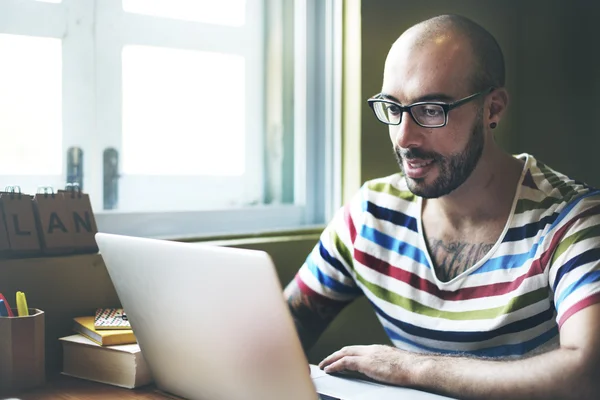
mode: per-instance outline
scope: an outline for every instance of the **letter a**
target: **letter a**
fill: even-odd
[[[69,233],[68,232],[66,228],[58,216],[56,212],[52,212],[50,215],[50,220],[48,230],[48,234],[49,234],[53,233],[54,229],[58,228],[59,229],[65,233]]]

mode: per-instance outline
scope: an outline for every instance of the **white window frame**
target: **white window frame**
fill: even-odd
[[[176,196],[178,205],[183,203],[184,209],[191,209],[210,193],[210,204],[202,205],[208,209],[236,201],[232,206],[261,202],[263,183],[262,142],[264,102],[255,100],[264,98],[263,50],[264,20],[261,0],[246,0],[246,24],[240,27],[216,25],[149,16],[123,11],[122,0],[103,0],[95,2],[95,58],[103,67],[95,69],[97,130],[96,149],[115,148],[121,156],[125,156],[122,147],[122,52],[126,45],[137,45],[241,55],[246,59],[246,80],[245,95],[246,113],[245,174],[238,176],[172,176],[126,175],[123,171],[123,158],[121,157],[121,170],[119,199],[120,211],[114,211],[122,216],[127,215],[138,197],[142,199],[153,197],[156,209],[164,209]],[[103,171],[96,169],[91,171],[96,193],[102,193]],[[230,96],[235,100],[235,94],[214,93],[215,99]],[[227,134],[227,121],[222,121],[223,134]],[[98,202],[94,209],[99,209],[102,205]],[[130,206],[122,207],[126,203]]]
[[[305,96],[295,94],[294,119],[294,204],[277,204],[242,206],[227,209],[178,212],[133,212],[103,211],[100,197],[93,204],[99,231],[149,237],[178,238],[228,234],[242,234],[321,225],[327,221],[341,202],[341,88],[342,0],[294,0],[295,12],[304,17],[296,18],[295,29],[296,34],[294,71],[295,89],[306,87]],[[166,31],[175,27],[175,22],[123,12],[120,0],[64,0],[59,4],[38,2],[33,0],[3,0],[1,5],[0,32],[63,39],[63,154],[66,159],[66,150],[75,144],[84,148],[84,187],[102,193],[102,149],[116,146],[107,133],[120,134],[121,114],[120,104],[107,107],[107,100],[114,99],[114,94],[108,93],[106,82],[113,79],[117,66],[95,68],[99,60],[116,60],[121,71],[120,57],[106,57],[106,52],[114,52],[124,43],[156,45],[156,41],[149,43],[148,37],[164,42],[158,44],[181,48],[199,48],[190,42],[177,43],[164,39]],[[141,26],[149,18],[156,22],[157,35],[149,37]],[[264,159],[262,141],[257,140],[253,151]],[[256,180],[252,186],[263,190],[268,183]],[[248,113],[262,116],[262,104]],[[62,164],[66,177],[66,162]]]
[[[78,29],[70,25],[66,14],[60,4],[55,4],[33,1],[3,0],[0,4],[0,33],[58,39],[62,39],[62,57],[63,77],[69,73],[74,78],[67,83],[63,78],[62,109],[62,133],[61,162],[63,173],[59,175],[55,174],[47,174],[35,176],[23,175],[16,173],[2,176],[4,182],[25,188],[32,188],[43,186],[61,187],[64,183],[66,172],[65,158],[68,148],[75,145],[78,138],[77,132],[90,132],[93,128],[93,116],[86,113],[85,107],[78,106],[86,102],[84,98],[79,105],[71,101],[72,96],[68,96],[74,85],[81,83],[77,81],[80,76],[79,71],[73,70],[74,66],[66,61],[65,54],[78,49],[84,36],[68,36],[66,31]],[[85,121],[84,125],[74,126],[74,120],[65,117],[74,111],[82,116],[81,121]]]

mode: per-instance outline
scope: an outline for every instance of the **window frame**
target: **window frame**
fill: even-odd
[[[292,130],[294,155],[292,176],[294,181],[292,205],[277,203],[243,206],[233,208],[178,212],[122,212],[101,210],[101,196],[97,196],[93,206],[99,231],[136,236],[168,238],[185,238],[229,234],[245,234],[295,228],[320,226],[329,220],[341,203],[341,164],[342,0],[295,0],[294,12],[304,17],[294,17],[294,52],[292,88],[288,78],[282,85],[288,93],[303,87],[306,93],[294,94],[293,121],[286,120],[288,136]],[[98,72],[95,63],[99,56],[98,52],[107,50],[100,44],[104,38],[94,37],[98,29],[106,29],[107,19],[97,13],[97,2],[93,0],[64,0],[60,3],[47,3],[30,0],[4,0],[2,8],[7,18],[0,19],[0,32],[59,38],[63,38],[63,154],[65,158],[68,147],[76,142],[84,149],[84,190],[102,193],[102,148],[113,147],[102,133],[111,127],[104,123],[112,118],[120,122],[120,117],[108,116],[98,108],[98,96],[102,97],[103,72]],[[122,9],[121,0],[103,0],[103,4],[109,3]],[[267,8],[274,2],[281,2],[285,0],[265,0]],[[255,182],[263,190],[269,182]],[[63,177],[66,177],[66,163],[63,162]],[[255,151],[265,152],[261,143]],[[135,18],[154,18],[135,14]]]
[[[124,11],[121,0],[106,0],[97,2],[94,27],[96,36],[95,57],[104,66],[95,70],[96,92],[97,138],[101,142],[96,149],[114,148],[118,151],[120,159],[120,179],[119,199],[120,209],[114,211],[102,210],[102,204],[97,197],[93,208],[101,211],[97,214],[118,213],[125,218],[149,211],[141,209],[130,212],[136,201],[134,196],[157,198],[157,204],[152,206],[160,209],[159,203],[168,207],[169,200],[163,197],[181,197],[178,203],[185,201],[185,205],[177,204],[183,209],[192,209],[196,201],[201,201],[205,193],[211,193],[217,198],[204,208],[214,208],[219,202],[227,204],[234,199],[241,204],[249,204],[261,202],[263,184],[261,134],[264,129],[262,119],[264,102],[257,102],[256,98],[263,99],[264,74],[260,69],[263,64],[263,13],[261,0],[246,0],[246,25],[242,27],[226,26],[156,17]],[[190,176],[184,175],[166,176],[126,174],[123,161],[124,153],[122,61],[123,51],[127,45],[149,46],[170,49],[216,52],[241,55],[246,58],[245,101],[246,107],[245,174],[238,176]],[[103,178],[103,169],[94,169],[94,193],[101,193]],[[222,126],[226,131],[227,125],[225,121]]]

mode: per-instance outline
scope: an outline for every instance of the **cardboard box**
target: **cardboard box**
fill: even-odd
[[[43,311],[33,308],[29,308],[29,316],[23,317],[0,317],[0,393],[32,388],[43,385],[45,381],[45,316]],[[17,315],[17,310],[13,309],[14,314]]]

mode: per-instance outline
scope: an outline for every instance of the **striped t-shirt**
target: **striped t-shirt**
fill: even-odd
[[[424,240],[421,216],[422,199],[409,191],[403,176],[399,174],[367,182],[350,202],[338,212],[321,236],[319,241],[296,276],[296,280],[303,292],[319,301],[349,302],[364,294],[373,307],[382,325],[396,347],[415,352],[462,353],[486,357],[517,357],[533,351],[543,351],[558,344],[558,330],[565,320],[578,311],[600,301],[600,191],[575,181],[549,168],[529,154],[518,155],[525,163],[508,221],[496,244],[480,261],[449,282],[438,280]]]

